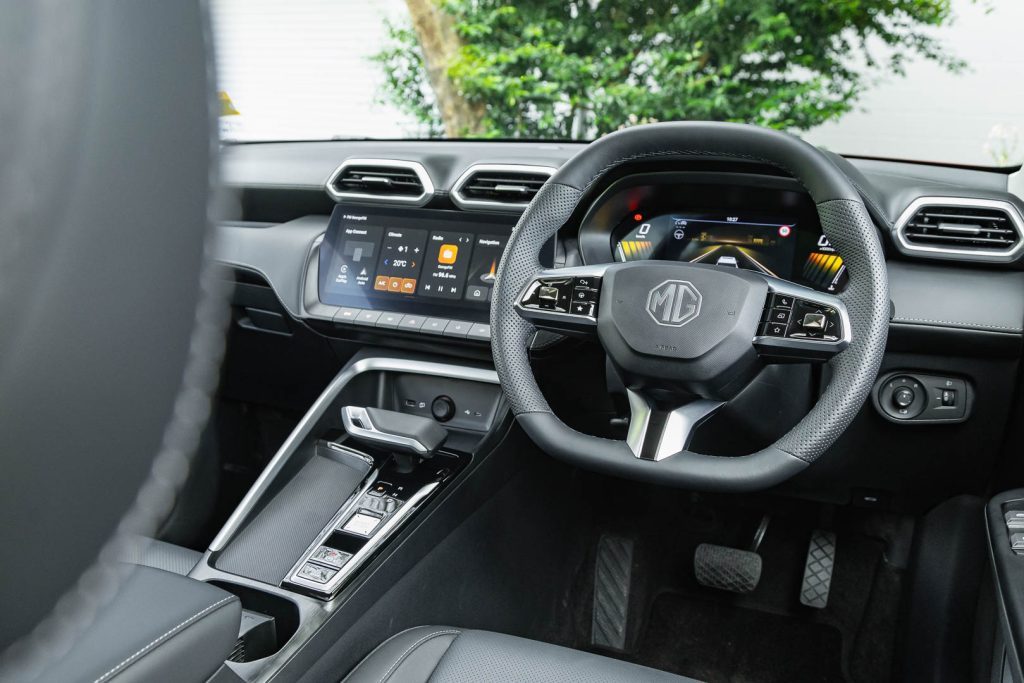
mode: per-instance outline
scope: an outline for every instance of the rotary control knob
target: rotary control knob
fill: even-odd
[[[916,396],[913,390],[907,387],[900,387],[893,392],[892,399],[894,405],[898,408],[908,408],[915,400]]]
[[[449,396],[441,395],[435,398],[431,404],[431,413],[435,420],[439,422],[447,422],[455,415],[456,407],[454,401]]]

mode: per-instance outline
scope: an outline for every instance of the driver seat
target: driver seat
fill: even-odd
[[[642,666],[585,652],[493,632],[434,626],[420,626],[399,633],[376,648],[344,679],[344,683],[459,683],[471,681],[508,681],[538,683],[572,682],[601,683],[685,683],[693,680]]]

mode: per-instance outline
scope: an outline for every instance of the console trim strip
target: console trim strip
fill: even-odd
[[[209,551],[214,552],[222,550],[240,529],[243,521],[254,509],[258,500],[266,493],[271,483],[297,448],[346,385],[359,375],[368,372],[381,371],[428,375],[494,384],[499,384],[499,378],[494,370],[475,367],[408,359],[384,357],[372,357],[361,359],[345,367],[331,382],[310,408],[261,473],[209,546]]]

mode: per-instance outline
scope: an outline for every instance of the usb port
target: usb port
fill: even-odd
[[[415,408],[417,404],[415,400],[411,399],[405,399],[404,402],[405,407],[410,408]]]

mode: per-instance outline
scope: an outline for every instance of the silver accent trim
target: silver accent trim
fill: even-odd
[[[550,166],[519,164],[482,163],[472,165],[463,172],[454,184],[450,193],[453,202],[462,210],[479,209],[497,211],[522,212],[530,202],[505,202],[471,199],[465,198],[461,193],[461,189],[474,174],[480,172],[501,172],[546,174],[549,179],[558,169]]]
[[[425,455],[431,452],[424,444],[414,438],[397,435],[382,431],[375,425],[365,407],[357,406],[347,406],[342,409],[342,419],[346,430],[351,436],[410,450],[418,454]],[[357,423],[360,423],[367,426],[361,428]]]
[[[243,521],[254,509],[258,500],[269,488],[271,483],[345,386],[357,376],[366,372],[383,371],[430,375],[434,376],[495,384],[499,383],[498,375],[494,370],[440,363],[405,359],[372,357],[361,359],[343,369],[316,400],[261,473],[209,546],[209,551],[214,552],[222,550],[241,527]]]
[[[699,399],[671,411],[667,416],[664,428],[658,438],[658,442],[653,460],[657,462],[688,449],[695,430],[714,414],[725,402]],[[646,441],[651,415],[653,411],[649,401],[640,393],[631,389],[627,389],[631,415],[626,442],[635,457],[642,459],[643,448]]]
[[[286,582],[312,590],[325,596],[333,596],[353,573],[360,568],[373,553],[391,536],[392,532],[428,498],[439,486],[440,482],[431,482],[421,488],[398,508],[379,526],[371,534],[363,545],[338,571],[329,581],[321,584],[304,578],[298,574],[300,568],[310,560],[310,555],[326,541],[342,523],[346,516],[355,510],[362,495],[349,505],[342,509],[311,545],[289,572]]]
[[[328,194],[335,202],[342,203],[347,200],[356,200],[362,202],[385,204],[396,204],[412,206],[421,206],[429,202],[435,193],[435,188],[424,166],[417,161],[375,158],[351,158],[346,160],[333,171],[325,183],[325,189]],[[365,166],[381,168],[398,168],[413,171],[423,186],[423,192],[417,196],[384,196],[366,193],[338,191],[333,184],[345,170],[352,166]]]
[[[901,252],[910,255],[922,255],[940,259],[946,259],[963,261],[994,262],[1004,263],[1016,260],[1024,248],[1024,218],[1016,206],[1009,201],[977,198],[924,196],[916,199],[901,213],[892,230],[894,241]],[[1017,243],[1009,249],[977,249],[919,245],[909,242],[905,235],[906,226],[917,212],[924,206],[941,206],[1001,210],[1006,212],[1018,237]]]

